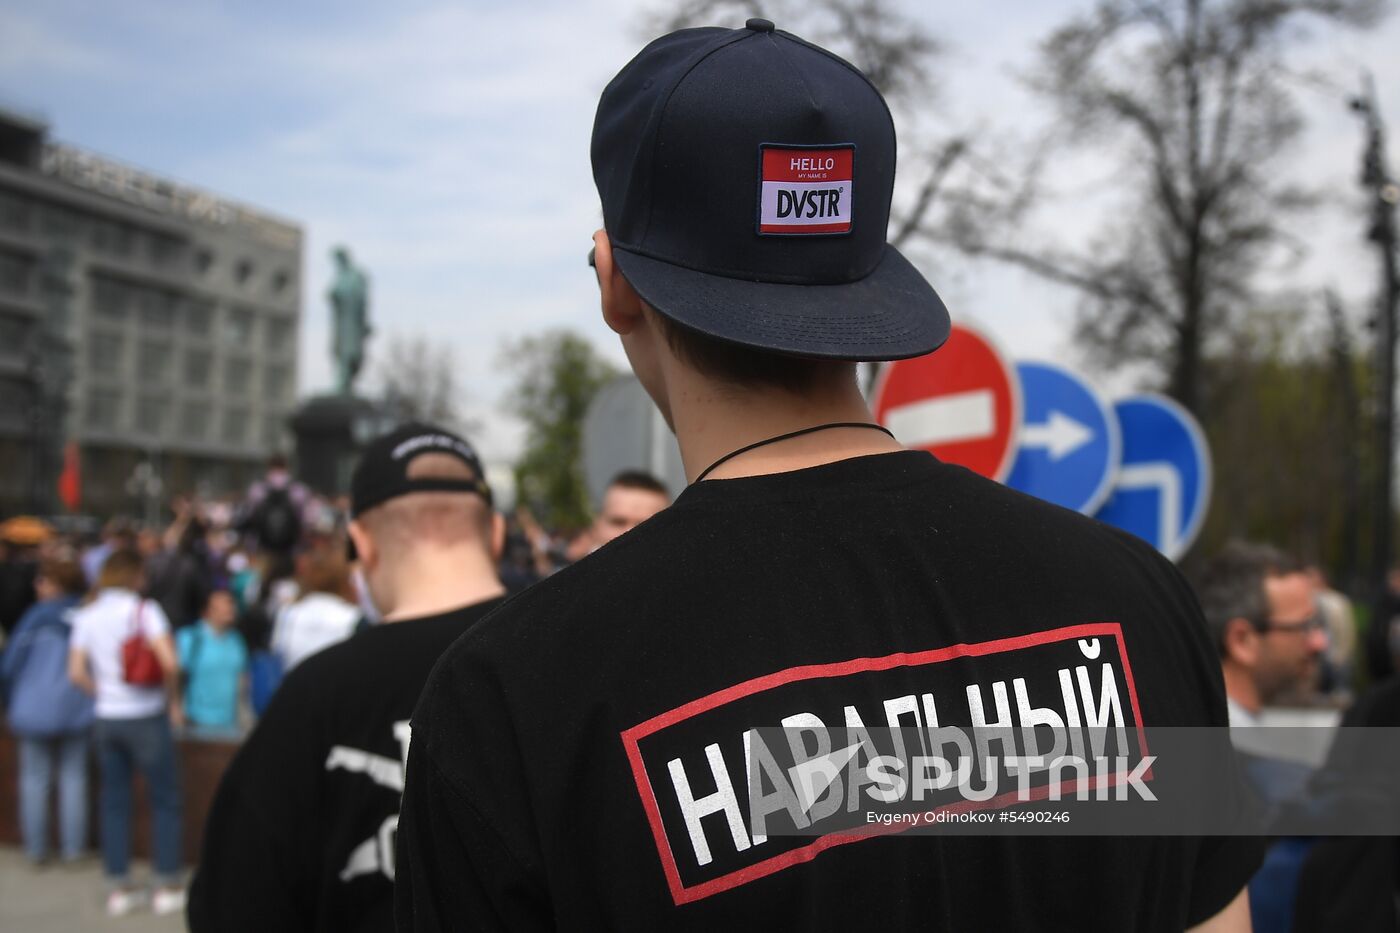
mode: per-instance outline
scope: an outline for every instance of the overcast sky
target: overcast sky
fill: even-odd
[[[597,315],[595,285],[583,260],[600,217],[587,156],[592,117],[602,87],[638,48],[638,11],[656,3],[583,1],[518,3],[374,2],[307,3],[91,2],[0,0],[0,103],[45,118],[54,138],[292,218],[306,230],[300,389],[310,393],[330,386],[325,294],[331,245],[345,242],[372,276],[372,312],[379,334],[424,335],[451,348],[459,365],[466,409],[486,426],[478,440],[489,458],[506,458],[519,444],[519,431],[498,409],[508,382],[498,355],[503,340],[557,325],[576,327],[622,365],[620,349]],[[1302,143],[1280,163],[1280,171],[1323,190],[1325,206],[1297,231],[1309,248],[1306,260],[1273,271],[1281,285],[1337,285],[1360,308],[1376,281],[1373,261],[1360,239],[1359,122],[1345,111],[1342,87],[1353,88],[1362,65],[1376,70],[1385,116],[1400,130],[1400,16],[1368,35],[1316,29],[1298,63],[1341,83],[1302,83],[1297,98],[1310,122]],[[1029,66],[1037,39],[1085,2],[1010,0],[1003,2],[910,5],[951,47],[940,68],[941,103],[919,117],[924,131],[981,126],[1007,140],[1043,127],[1045,109],[1016,77]],[[1069,333],[1075,296],[1001,265],[961,262],[939,268],[933,280],[955,315],[983,323],[1013,356],[1076,360]],[[1108,162],[1077,158],[1051,176],[1053,198],[1036,218],[1047,234],[1071,240],[1087,237],[1096,222],[1085,201],[1112,210],[1112,173]]]

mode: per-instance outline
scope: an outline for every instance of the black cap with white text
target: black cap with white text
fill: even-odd
[[[464,439],[442,428],[422,423],[409,423],[373,441],[362,452],[351,479],[351,518],[357,518],[369,509],[393,498],[415,492],[437,491],[473,493],[482,496],[489,505],[493,500],[479,458],[474,450]],[[429,453],[445,454],[459,458],[474,475],[471,480],[437,477],[409,477],[409,466],[416,457]]]

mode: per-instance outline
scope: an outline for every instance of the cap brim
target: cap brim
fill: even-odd
[[[623,275],[646,303],[683,326],[718,339],[777,353],[814,358],[851,361],[886,361],[920,356],[935,350],[947,340],[951,325],[947,309],[930,284],[893,246],[886,245],[882,260],[870,274],[855,282],[830,285],[803,285],[760,282],[700,272],[615,247],[613,255]]]

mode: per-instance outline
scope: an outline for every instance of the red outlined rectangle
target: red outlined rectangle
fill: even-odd
[[[683,885],[638,744],[641,740],[665,728],[740,699],[798,681],[840,677],[858,673],[928,665],[964,657],[979,657],[1075,639],[1110,636],[1116,639],[1142,755],[1148,752],[1135,684],[1120,623],[1088,623],[1031,634],[971,644],[961,644],[914,653],[901,652],[877,658],[859,658],[837,663],[797,666],[746,681],[692,701],[647,720],[620,733],[642,803],[648,819],[673,899],[677,906],[709,897],[812,859],[827,849],[880,835],[890,835],[906,831],[909,826],[877,826],[868,831],[823,836],[803,847],[794,849],[702,883],[689,886]],[[1016,791],[981,802],[968,801],[943,808],[950,811],[1001,806],[1016,802]],[[1121,775],[1107,775],[1105,783],[1113,787]],[[1099,785],[1096,778],[1087,782],[1090,789]],[[1032,795],[1048,794],[1048,787]]]

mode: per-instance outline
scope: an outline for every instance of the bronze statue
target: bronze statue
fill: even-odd
[[[332,355],[335,361],[338,393],[347,396],[353,394],[353,384],[363,365],[367,338],[372,332],[368,312],[368,279],[363,270],[355,266],[346,247],[338,246],[332,251],[337,266],[335,276],[328,294],[332,312]]]

